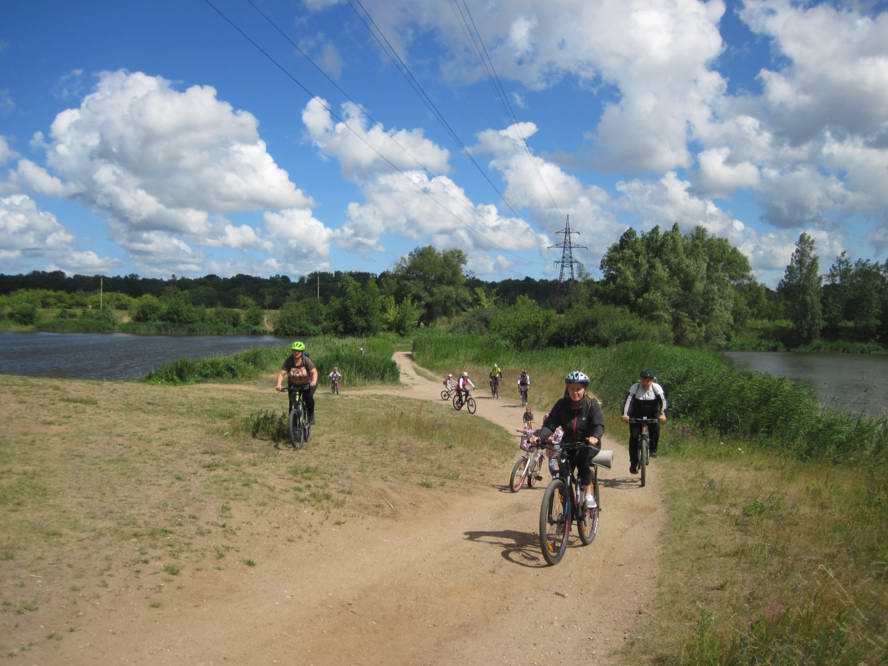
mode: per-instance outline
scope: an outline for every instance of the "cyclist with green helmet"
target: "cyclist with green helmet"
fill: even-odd
[[[310,424],[315,425],[315,407],[314,394],[318,381],[318,371],[312,360],[305,355],[305,344],[300,341],[294,341],[291,346],[292,353],[284,360],[277,378],[276,391],[283,391],[283,379],[287,377],[288,387],[292,387],[301,392]]]
[[[593,508],[597,506],[590,484],[591,480],[590,462],[596,451],[590,447],[599,447],[604,430],[604,419],[600,404],[593,394],[588,391],[589,377],[581,371],[575,370],[565,376],[565,396],[557,401],[545,418],[539,433],[540,440],[545,441],[560,427],[563,433],[562,443],[581,443],[586,445],[579,448],[572,460],[572,465],[578,469],[578,480],[585,497],[586,507]]]

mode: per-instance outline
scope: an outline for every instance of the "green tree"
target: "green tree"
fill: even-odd
[[[334,300],[332,309],[337,330],[342,334],[351,335],[372,335],[377,333],[381,330],[383,323],[383,306],[382,295],[374,279],[369,278],[363,290],[356,280],[349,275],[344,275],[340,282],[340,293]]]
[[[464,269],[466,257],[463,251],[455,249],[438,251],[430,245],[412,250],[408,256],[400,259],[394,270],[385,280],[385,288],[394,292],[399,301],[409,298],[423,308],[421,320],[425,323],[430,323],[439,317],[453,315],[466,309],[472,303],[472,297],[466,284]]]
[[[274,319],[273,328],[274,334],[279,337],[302,336],[315,336],[328,332],[326,325],[328,318],[327,307],[321,302],[311,299],[305,299],[300,301],[290,301],[284,304]]]
[[[823,325],[821,298],[821,278],[819,274],[818,258],[815,253],[815,243],[812,237],[803,232],[796,243],[796,248],[778,288],[787,314],[793,325],[795,333],[802,342],[809,342],[818,338]]]

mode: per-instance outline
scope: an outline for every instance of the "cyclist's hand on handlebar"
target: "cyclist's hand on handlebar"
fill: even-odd
[[[630,419],[631,418],[627,415],[623,415],[622,418],[622,419],[625,423],[629,423]]]
[[[282,386],[276,386],[275,389],[275,391],[280,392],[284,391],[283,390]]]
[[[588,437],[585,441],[588,445],[592,446],[596,446],[600,443],[600,439],[596,437],[592,436]]]
[[[661,423],[665,423],[667,420],[667,418],[665,414],[661,414],[658,418],[660,422]]]

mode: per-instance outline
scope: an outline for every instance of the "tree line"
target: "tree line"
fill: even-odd
[[[430,246],[417,248],[380,275],[357,272],[316,272],[292,281],[281,275],[265,278],[250,276],[154,279],[133,275],[103,278],[104,293],[99,297],[96,277],[40,272],[14,276],[0,275],[0,318],[17,319],[26,308],[57,308],[60,317],[72,319],[71,311],[80,308],[80,317],[97,319],[96,312],[108,308],[123,312],[131,332],[166,332],[177,328],[186,332],[273,332],[281,336],[330,334],[370,335],[387,330],[405,335],[417,327],[436,325],[453,331],[496,335],[523,349],[541,345],[569,346],[575,344],[608,345],[631,338],[713,348],[792,348],[822,340],[888,344],[888,264],[839,256],[825,275],[820,273],[812,237],[802,234],[780,284],[775,291],[755,280],[747,258],[726,239],[713,236],[700,227],[683,234],[677,224],[667,231],[656,227],[641,234],[630,228],[603,255],[600,280],[584,278],[564,284],[530,278],[485,282],[466,271],[466,254],[456,249],[439,251]]]

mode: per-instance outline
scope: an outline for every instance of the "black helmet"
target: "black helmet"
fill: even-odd
[[[642,370],[639,376],[642,379],[652,379],[655,377],[654,376],[653,372],[649,369],[645,369],[643,370]]]

